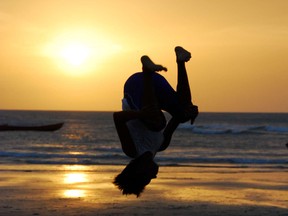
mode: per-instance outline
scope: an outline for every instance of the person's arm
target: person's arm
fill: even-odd
[[[164,151],[169,145],[171,141],[174,131],[176,130],[180,123],[183,123],[189,120],[190,118],[190,123],[193,124],[195,120],[198,115],[198,107],[194,105],[190,105],[192,106],[187,106],[183,111],[182,115],[180,118],[174,117],[171,118],[163,132],[164,137],[164,141],[159,150],[157,151]]]
[[[173,134],[176,129],[179,125],[180,124],[179,120],[174,117],[172,117],[169,121],[166,127],[163,132],[164,138],[164,140],[158,151],[164,151],[169,145],[171,141],[172,137]]]
[[[113,113],[113,115],[114,123],[120,140],[123,152],[128,156],[133,158],[137,154],[135,146],[130,134],[129,130],[126,123],[130,120],[137,119],[139,119],[141,115],[142,114],[138,111],[121,111]]]

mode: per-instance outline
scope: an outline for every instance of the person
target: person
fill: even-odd
[[[113,113],[114,122],[121,144],[123,152],[132,159],[122,172],[115,178],[113,183],[122,191],[123,195],[135,194],[138,198],[146,186],[150,183],[151,179],[156,178],[159,168],[154,159],[157,152],[164,151],[169,145],[173,134],[179,124],[190,120],[192,125],[198,114],[198,107],[193,105],[185,63],[189,61],[191,57],[191,53],[178,45],[175,49],[177,66],[178,70],[177,75],[178,79],[176,92],[159,72],[168,70],[164,66],[154,63],[147,55],[141,56],[142,72],[138,72],[129,77],[124,86],[124,97],[122,100],[122,111]],[[164,113],[161,111],[165,111],[171,115],[171,119],[167,123]]]

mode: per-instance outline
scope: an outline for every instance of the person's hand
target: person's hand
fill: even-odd
[[[159,131],[166,127],[166,119],[164,115],[160,109],[155,105],[156,106],[149,106],[143,107],[140,111],[141,120],[145,125],[147,128],[153,131]]]
[[[185,106],[184,113],[185,118],[190,119],[190,123],[193,124],[195,120],[198,115],[199,111],[198,113],[198,106],[192,105],[192,104],[190,105],[186,107]]]

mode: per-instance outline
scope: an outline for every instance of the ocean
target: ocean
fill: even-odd
[[[288,113],[200,113],[193,126],[188,123],[180,125],[174,134],[170,146],[163,152],[156,154],[155,161],[161,166],[221,166],[244,167],[271,167],[288,169],[288,149],[286,145],[288,141]],[[126,165],[130,160],[123,152],[113,123],[112,112],[90,112],[58,111],[9,111],[1,110],[0,115],[0,125],[6,124],[13,125],[38,125],[64,122],[64,126],[60,130],[52,132],[26,131],[0,131],[0,163],[10,165],[24,164],[67,165]]]

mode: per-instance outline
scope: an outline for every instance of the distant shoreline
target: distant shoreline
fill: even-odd
[[[0,113],[1,111],[6,112],[60,112],[58,113],[65,112],[70,112],[89,113],[100,113],[98,112],[105,113],[112,113],[120,110],[107,110],[103,111],[99,110],[56,110],[34,109],[36,110],[30,109],[0,109]],[[211,114],[288,114],[288,112],[252,112],[254,111],[248,112],[244,112],[238,111],[240,112],[228,111],[215,112],[211,111],[201,111],[200,114],[202,113]]]

